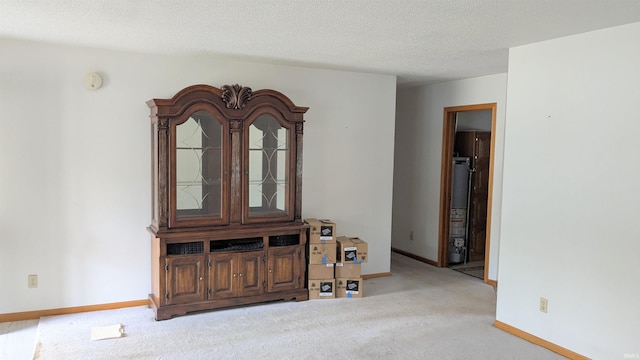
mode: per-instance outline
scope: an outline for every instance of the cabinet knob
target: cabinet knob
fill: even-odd
[[[243,275],[244,274],[240,273],[239,276],[242,277]]]
[[[233,274],[234,279],[237,275],[236,273],[233,273]]]
[[[203,277],[200,277],[199,280],[202,281],[203,279]]]
[[[272,273],[272,269],[269,269],[269,273]]]

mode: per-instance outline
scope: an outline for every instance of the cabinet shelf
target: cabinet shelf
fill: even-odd
[[[243,251],[250,251],[262,249],[264,246],[262,238],[253,238],[249,239],[242,239],[226,240],[210,241],[210,252],[220,252]]]
[[[185,255],[200,254],[204,253],[204,243],[200,241],[200,242],[175,243],[171,243],[166,245],[167,251],[167,255]]]
[[[177,146],[176,149],[177,150],[204,150],[219,151],[223,149],[219,147],[209,147],[211,146],[203,147],[181,147]]]
[[[270,236],[269,239],[269,247],[273,247],[290,246],[299,245],[300,243],[300,237],[297,233],[296,235],[284,235]]]

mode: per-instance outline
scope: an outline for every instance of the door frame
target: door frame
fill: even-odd
[[[485,103],[481,104],[449,107],[444,108],[442,147],[441,174],[438,249],[438,267],[446,267],[448,264],[449,246],[448,242],[449,234],[450,211],[452,171],[452,160],[454,147],[455,135],[456,113],[463,112],[485,110],[491,110],[492,113],[490,147],[490,156],[488,188],[486,230],[484,272],[484,282],[489,284],[488,275],[490,252],[491,224],[495,146],[496,115],[497,103]]]

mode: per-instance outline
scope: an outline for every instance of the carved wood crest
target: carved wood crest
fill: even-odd
[[[222,93],[222,99],[225,103],[227,108],[232,109],[243,109],[246,105],[247,102],[251,100],[251,96],[252,92],[251,88],[247,87],[243,87],[237,84],[232,85],[225,85],[221,87]]]

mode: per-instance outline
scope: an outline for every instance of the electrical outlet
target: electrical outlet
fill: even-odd
[[[38,286],[38,275],[29,275],[28,278],[28,288],[37,288]]]
[[[539,308],[540,312],[547,313],[548,305],[548,300],[545,298],[541,297],[540,299]]]
[[[414,240],[414,234],[413,229],[411,232],[410,230],[409,239],[410,240]]]

